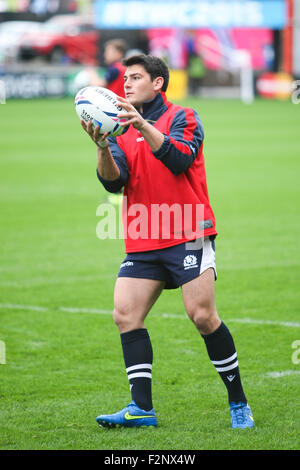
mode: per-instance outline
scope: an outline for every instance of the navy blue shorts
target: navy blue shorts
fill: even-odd
[[[142,278],[165,281],[165,289],[174,289],[192,280],[197,277],[208,268],[212,267],[215,272],[215,280],[217,277],[215,258],[215,248],[214,237],[208,237],[177,245],[162,249],[144,252],[128,253],[121,265],[118,277],[123,277]]]

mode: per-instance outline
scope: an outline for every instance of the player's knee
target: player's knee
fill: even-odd
[[[120,330],[122,330],[124,327],[127,321],[126,320],[127,316],[125,311],[121,309],[117,308],[114,308],[113,314],[113,318],[114,322],[119,329]]]
[[[188,314],[190,318],[193,322],[196,327],[199,331],[205,331],[208,329],[210,329],[210,325],[212,321],[216,318],[217,314],[217,313],[214,307],[210,305],[201,305],[195,307],[188,312]]]
[[[132,330],[138,328],[137,322],[136,318],[127,311],[123,309],[117,308],[115,306],[113,313],[113,317],[114,321],[120,332],[121,333]]]

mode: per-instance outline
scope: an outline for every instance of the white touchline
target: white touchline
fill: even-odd
[[[100,314],[112,314],[112,310],[105,309],[87,308],[66,307],[65,307],[59,307],[59,310],[62,311],[70,313],[81,313]]]
[[[284,371],[275,371],[266,373],[265,376],[271,378],[279,378],[285,376],[296,375],[300,374],[300,370],[288,370]]]
[[[106,309],[102,309],[83,307],[72,307],[62,306],[54,308],[40,306],[19,304],[4,303],[0,303],[0,309],[27,310],[45,312],[52,310],[56,310],[68,313],[99,314],[112,315],[112,310]],[[225,320],[226,322],[239,323],[251,324],[255,325],[259,324],[264,325],[272,325],[279,326],[296,328],[300,328],[300,322],[290,322],[270,320],[266,320],[246,318],[229,318]],[[149,315],[162,318],[170,318],[187,320],[189,318],[184,313],[180,314],[164,312],[154,312]]]
[[[0,308],[5,309],[5,308],[10,309],[16,309],[36,311],[44,311],[44,312],[48,311],[48,309],[47,307],[37,306],[28,305],[16,304],[12,304],[8,303],[6,304],[0,304]]]
[[[238,318],[236,319],[229,319],[226,321],[241,323],[259,324],[266,325],[271,325],[282,326],[300,328],[300,323],[298,322],[291,322],[267,320],[263,320],[246,318]]]

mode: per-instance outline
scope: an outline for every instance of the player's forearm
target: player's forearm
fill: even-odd
[[[97,152],[98,160],[98,164],[97,169],[99,174],[104,180],[111,181],[118,179],[120,176],[120,170],[115,162],[111,153],[109,147],[103,148],[98,147]]]
[[[140,129],[140,131],[142,135],[148,143],[150,147],[152,152],[154,152],[158,151],[161,147],[164,141],[164,135],[159,131],[152,125],[147,122],[146,122],[144,126]]]

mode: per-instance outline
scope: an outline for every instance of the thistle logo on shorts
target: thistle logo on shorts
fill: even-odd
[[[196,256],[192,255],[187,255],[184,259],[183,263],[185,271],[186,270],[192,268],[197,268],[198,266],[198,264]]]

